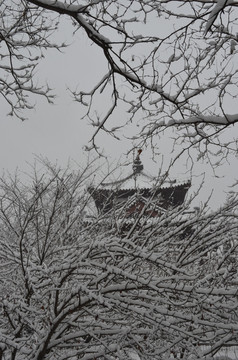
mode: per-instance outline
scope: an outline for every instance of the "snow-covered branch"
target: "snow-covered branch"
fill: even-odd
[[[167,1],[133,1],[133,3],[113,0],[107,1],[28,0],[19,2],[18,6],[11,0],[1,2],[2,24],[1,32],[2,56],[3,61],[1,67],[6,76],[1,76],[1,95],[9,105],[11,114],[24,118],[19,110],[31,108],[30,99],[25,96],[26,92],[45,96],[51,102],[53,98],[49,86],[37,85],[35,78],[35,69],[41,57],[46,55],[44,50],[48,48],[58,48],[62,45],[54,43],[54,34],[64,20],[64,15],[72,20],[72,33],[84,32],[95,47],[95,53],[99,50],[105,61],[107,69],[101,77],[101,81],[94,84],[90,90],[81,89],[73,93],[76,100],[86,108],[85,115],[97,129],[92,139],[92,146],[97,148],[95,135],[100,131],[105,131],[119,139],[115,129],[126,129],[127,123],[135,122],[135,137],[144,141],[148,138],[162,135],[152,129],[159,129],[163,120],[165,128],[180,125],[199,124],[203,122],[211,124],[215,130],[209,136],[211,148],[222,145],[219,127],[224,124],[227,129],[236,122],[237,75],[238,71],[236,58],[237,54],[237,1],[189,1],[177,0],[171,3]],[[110,128],[110,119],[120,105],[129,113],[124,115],[125,121]],[[97,104],[99,100],[107,105],[98,118]],[[182,131],[179,135],[191,143],[191,136]],[[138,126],[138,121],[142,118],[147,119]],[[204,37],[204,32],[210,35]],[[34,57],[28,54],[35,53]],[[232,145],[236,146],[232,139]]]
[[[85,190],[93,172],[93,167],[78,171],[63,170],[44,162],[44,170],[35,171],[28,186],[21,184],[17,178],[2,178],[0,184],[0,273],[1,323],[0,350],[6,358],[22,358],[29,360],[57,359],[132,358],[134,353],[139,358],[168,359],[179,354],[184,357],[194,356],[202,359],[209,355],[213,356],[217,350],[236,341],[238,329],[237,324],[237,256],[238,246],[237,229],[237,199],[232,197],[225,206],[215,212],[209,212],[202,208],[199,212],[188,211],[189,202],[177,208],[169,209],[157,218],[150,218],[149,213],[131,219],[122,215],[124,208],[89,218],[86,213],[90,208],[90,194]],[[120,219],[115,215],[120,213]]]

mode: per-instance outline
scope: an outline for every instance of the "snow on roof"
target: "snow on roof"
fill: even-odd
[[[140,172],[136,173],[132,173],[128,176],[124,178],[119,179],[119,180],[101,184],[101,187],[105,189],[126,189],[137,188],[139,189],[151,187],[155,182],[153,178],[153,177],[150,176],[143,172]]]
[[[148,173],[144,171],[143,165],[140,159],[140,155],[143,150],[138,150],[138,154],[133,163],[132,168],[132,172],[127,176],[114,181],[102,183],[99,188],[106,190],[116,190],[147,189],[159,188],[161,189],[172,188],[186,185],[190,186],[190,179],[183,180],[179,180],[175,179],[173,180],[159,176],[153,176]]]
[[[181,186],[186,184],[190,185],[190,179],[180,180],[175,180],[177,179],[171,180],[169,179],[163,180],[162,177],[154,177],[148,174],[143,171],[135,173],[132,173],[128,176],[119,180],[100,184],[100,188],[107,190],[120,190],[139,189],[137,190],[144,189],[152,189],[158,187],[162,189]]]

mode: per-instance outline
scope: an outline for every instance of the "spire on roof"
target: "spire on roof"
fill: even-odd
[[[142,149],[138,149],[138,153],[133,163],[132,169],[133,167],[133,173],[136,174],[140,173],[143,169],[143,165],[140,159],[140,155],[142,151]]]

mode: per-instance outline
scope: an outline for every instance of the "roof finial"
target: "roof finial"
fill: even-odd
[[[140,173],[143,169],[143,164],[142,164],[140,159],[140,155],[142,151],[142,149],[138,149],[138,151],[136,152],[138,152],[136,157],[133,163],[133,172],[136,173]]]

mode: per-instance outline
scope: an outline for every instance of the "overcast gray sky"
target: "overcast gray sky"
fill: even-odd
[[[47,81],[57,96],[54,105],[50,105],[43,99],[36,99],[35,110],[25,114],[30,118],[26,121],[22,122],[18,119],[7,116],[9,110],[6,104],[0,99],[1,116],[0,125],[0,155],[1,171],[6,170],[13,172],[17,167],[21,170],[27,170],[27,162],[33,163],[35,155],[45,156],[53,162],[57,161],[64,167],[70,157],[81,164],[86,158],[83,148],[89,141],[95,129],[90,126],[86,119],[81,120],[85,110],[73,100],[66,88],[68,87],[87,90],[99,78],[106,65],[101,52],[92,45],[85,34],[78,32],[73,40],[72,44],[61,53],[54,50],[47,52],[45,59],[41,63],[36,75],[42,82]],[[205,185],[199,201],[203,201],[214,187],[214,193],[212,205],[216,206],[226,198],[222,190],[229,190],[229,186],[237,176],[237,162],[234,157],[229,164],[224,164],[218,173],[224,177],[219,179],[213,177],[212,171],[207,166],[200,164],[194,168],[194,175],[206,174]],[[98,144],[109,157],[109,161],[116,161],[120,158],[126,160],[126,154],[132,143],[121,135],[121,141],[118,141],[103,133],[98,136]],[[158,173],[162,157],[157,157],[156,162],[151,160],[151,152],[145,148],[141,156],[146,170],[153,174]],[[174,170],[172,176],[185,177],[186,167],[179,163]],[[122,118],[126,115],[123,109],[118,109],[113,120],[118,124]],[[165,142],[161,141],[161,154],[168,156],[168,150]],[[196,186],[201,180],[202,176],[193,178],[193,182]],[[72,41],[70,31],[66,35],[67,41]],[[99,114],[102,104],[98,104]],[[132,158],[132,153],[128,159]]]

